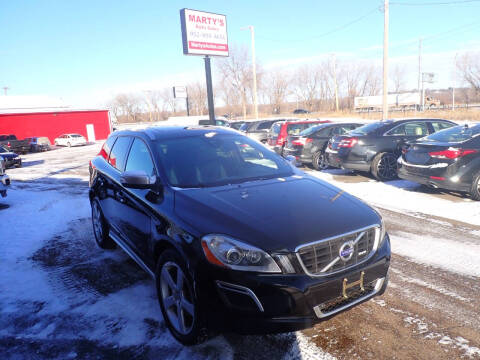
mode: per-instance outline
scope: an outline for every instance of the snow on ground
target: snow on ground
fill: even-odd
[[[367,181],[350,183],[336,180],[334,175],[343,175],[350,172],[339,169],[334,169],[325,171],[308,171],[309,174],[324,180],[362,199],[372,205],[399,212],[405,212],[412,215],[420,213],[430,215],[451,219],[475,225],[480,225],[480,204],[467,198],[462,199],[462,201],[452,201],[417,191],[419,184],[404,180],[397,180],[385,182],[379,182],[373,179]]]
[[[470,243],[465,243],[438,238],[434,238],[426,236],[416,236],[410,233],[397,232],[390,234],[392,250],[395,253],[413,259],[415,262],[430,265],[461,274],[480,277],[480,262],[477,255],[480,254],[480,244]]]

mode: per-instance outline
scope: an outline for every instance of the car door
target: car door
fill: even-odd
[[[393,151],[396,155],[400,155],[403,147],[409,142],[411,142],[428,135],[428,129],[427,125],[425,121],[416,121],[412,122],[407,122],[399,125],[390,130],[386,134],[392,142],[388,145],[392,147],[385,150],[389,151]]]
[[[153,191],[149,189],[134,189],[122,187],[120,191],[122,200],[120,202],[121,214],[118,215],[121,219],[121,230],[126,240],[133,250],[144,259],[148,257],[149,253],[149,246],[151,234],[151,223],[152,219],[151,202],[152,198],[148,195]],[[125,168],[125,171],[143,171],[149,176],[154,183],[157,179],[158,173],[155,168],[151,153],[148,146],[142,139],[135,137],[129,152]]]
[[[125,201],[122,188],[120,182],[120,178],[125,168],[126,158],[133,138],[129,136],[119,136],[115,142],[110,152],[108,160],[109,166],[106,171],[105,182],[102,186],[105,190],[105,198],[102,202],[102,209],[113,231],[124,239],[124,235],[122,230],[123,224],[122,225],[123,218],[122,213],[124,206],[123,204]]]

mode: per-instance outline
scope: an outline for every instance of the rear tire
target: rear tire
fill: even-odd
[[[473,200],[480,201],[480,172],[474,176],[470,192],[470,195]]]
[[[164,320],[171,333],[175,339],[184,345],[192,345],[200,343],[206,340],[204,327],[199,308],[196,294],[193,287],[193,282],[188,272],[185,262],[176,250],[170,249],[166,249],[160,256],[156,267],[155,278],[157,290],[157,295]]]
[[[386,152],[380,153],[375,156],[372,162],[371,171],[372,175],[379,181],[386,181],[393,180],[397,178],[397,159],[393,153]]]
[[[96,242],[99,247],[103,249],[115,249],[116,245],[114,241],[109,237],[109,227],[104,217],[99,203],[97,199],[94,199],[91,204],[92,212],[92,222],[93,230]]]
[[[315,170],[319,170],[320,171],[329,168],[329,164],[326,161],[326,156],[324,151],[319,151],[314,154],[312,158],[312,165]]]

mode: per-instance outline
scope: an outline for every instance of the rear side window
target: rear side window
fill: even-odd
[[[115,137],[111,136],[113,137],[109,137],[103,145],[101,150],[99,154],[101,156],[106,160],[108,160],[109,155],[115,141],[116,137]]]
[[[147,145],[141,140],[136,137],[129,153],[125,171],[135,171],[133,170],[144,171],[147,175],[151,176],[155,175],[154,165],[149,151]]]
[[[271,127],[270,131],[273,137],[278,137],[278,136],[280,132],[281,124],[275,124]]]
[[[123,171],[125,166],[126,158],[131,139],[130,137],[119,137],[115,143],[111,151],[109,159],[109,163],[118,170]]]
[[[333,134],[336,135],[341,135],[345,134],[350,131],[356,128],[355,127],[354,125],[343,125],[335,128]]]
[[[444,122],[435,121],[431,122],[433,128],[435,132],[455,126],[455,125],[450,123]]]
[[[426,123],[420,122],[411,122],[413,123],[408,123],[401,125],[398,126],[388,132],[387,135],[400,136],[424,136],[428,135],[428,133]]]
[[[261,123],[257,126],[257,130],[267,130],[271,128],[272,124],[271,120],[266,122]]]

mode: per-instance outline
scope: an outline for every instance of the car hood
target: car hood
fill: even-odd
[[[19,155],[15,153],[11,152],[7,152],[5,153],[0,153],[0,157],[1,155],[4,159],[8,159],[8,160],[18,157]]]
[[[175,192],[175,211],[178,216],[196,230],[198,236],[213,233],[228,235],[268,251],[294,251],[297,246],[314,241],[338,235],[371,225],[380,223],[380,218],[374,210],[358,199],[325,182],[307,175],[297,175],[287,178],[280,178],[219,187],[194,189],[181,189]]]

